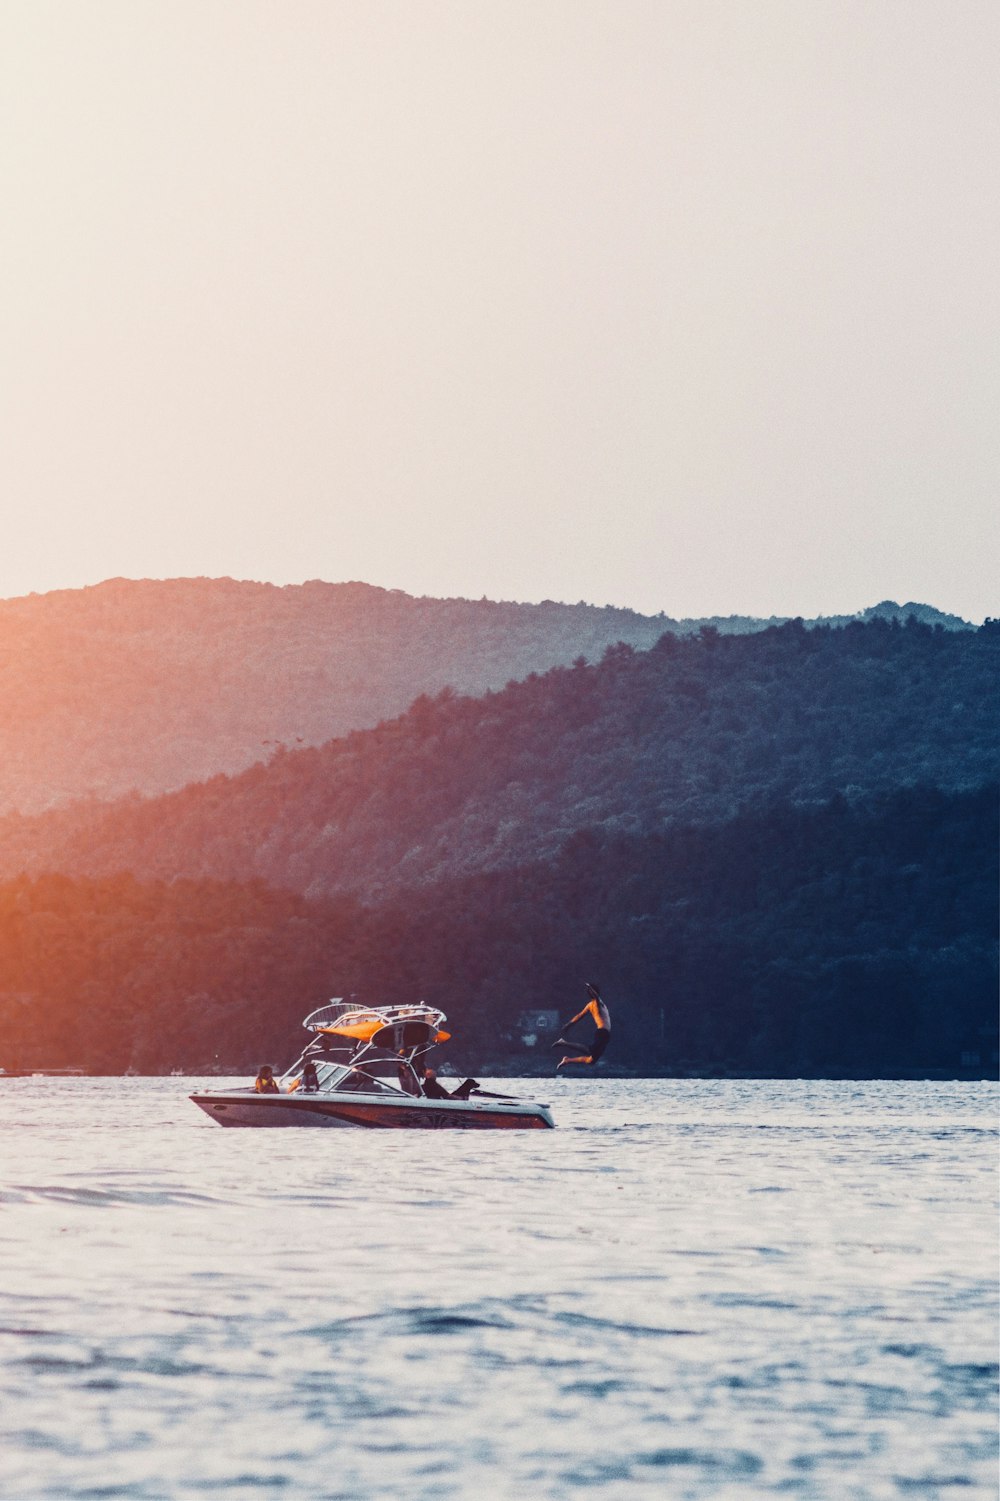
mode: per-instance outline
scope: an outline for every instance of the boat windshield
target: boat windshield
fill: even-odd
[[[326,1094],[338,1092],[395,1093],[402,1092],[396,1077],[384,1077],[388,1071],[383,1063],[375,1062],[362,1067],[320,1061],[316,1066],[318,1092]],[[301,1088],[301,1066],[297,1065],[280,1080],[281,1092],[298,1092]]]

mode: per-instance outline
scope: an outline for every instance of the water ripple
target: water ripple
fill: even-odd
[[[574,1501],[578,1495],[707,1498],[780,1496],[815,1501],[952,1493],[996,1501],[995,1089],[985,1085],[556,1080],[550,1091],[560,1129],[541,1140],[455,1138],[428,1144],[401,1133],[219,1132],[186,1101],[192,1081],[35,1080],[0,1096],[0,1130],[17,1131],[16,1173],[0,1186],[0,1402],[6,1437],[0,1453],[0,1495],[22,1501],[161,1501],[301,1493],[328,1501],[368,1501],[391,1492],[412,1501],[453,1501],[485,1493],[494,1501]]]

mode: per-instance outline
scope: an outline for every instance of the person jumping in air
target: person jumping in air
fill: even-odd
[[[568,1022],[563,1030],[567,1030],[589,1013],[595,1022],[596,1030],[592,1040],[589,1053],[578,1056],[564,1056],[557,1066],[557,1070],[568,1064],[595,1065],[603,1054],[609,1042],[611,1026],[610,1014],[596,987],[587,982],[586,988],[590,999],[587,1005]],[[570,1047],[574,1045],[561,1036],[552,1046],[559,1047]]]

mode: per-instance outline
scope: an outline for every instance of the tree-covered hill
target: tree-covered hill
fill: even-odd
[[[613,1040],[607,1063],[646,1073],[750,1071],[776,1075],[996,1074],[996,968],[997,804],[995,788],[956,794],[916,788],[853,804],[839,796],[820,806],[746,812],[728,823],[640,835],[592,831],[577,833],[552,860],[425,885],[371,907],[346,897],[316,901],[262,886],[180,881],[142,884],[130,876],[74,881],[63,876],[23,877],[0,885],[0,1067],[81,1066],[96,1071],[253,1070],[263,1061],[291,1062],[304,1014],[331,996],[356,994],[370,1004],[430,1000],[447,1011],[456,1035],[449,1052],[459,1069],[552,1069],[547,1037],[526,1047],[518,1018],[532,1008],[578,1009],[585,977],[598,981],[613,1010]]]
[[[623,637],[650,645],[663,626],[630,611],[564,606],[421,599],[359,583],[285,587],[223,579],[115,580],[90,588],[0,602],[0,808],[34,811],[89,794],[111,799],[135,789],[151,794],[264,760],[276,743],[315,744],[402,712],[421,691],[436,692],[448,684],[476,693],[580,654],[599,655],[606,645]]]
[[[51,870],[93,877],[128,871],[144,879],[264,880],[314,896],[348,891],[376,899],[395,889],[553,857],[574,833],[659,834],[673,826],[720,822],[779,803],[809,806],[840,792],[852,801],[917,783],[958,791],[995,781],[998,763],[996,686],[1000,661],[1000,628],[961,633],[878,618],[864,624],[806,630],[799,621],[751,635],[723,635],[708,626],[693,638],[665,634],[648,653],[614,645],[597,666],[560,667],[480,698],[422,697],[400,718],[315,748],[279,753],[269,763],[156,799],[74,807],[35,818],[7,817],[0,826],[0,875]]]
[[[582,655],[594,661],[614,641],[648,648],[668,626],[684,634],[704,624],[587,605],[422,599],[357,583],[313,583],[292,587],[204,578],[157,581],[113,580],[95,587],[0,601],[0,810],[36,811],[87,795],[110,799],[135,790],[152,794],[264,760],[275,743],[318,744],[400,713],[421,693],[436,693],[446,686],[475,695]],[[912,612],[953,629],[966,623],[925,606],[884,603],[872,608],[881,616]],[[755,630],[767,622],[735,616],[714,622],[722,632]]]

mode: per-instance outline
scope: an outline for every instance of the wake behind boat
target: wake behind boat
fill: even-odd
[[[555,1123],[547,1105],[483,1091],[473,1080],[452,1096],[422,1079],[416,1065],[437,1045],[448,1040],[444,1013],[429,1006],[360,1007],[338,999],[308,1015],[302,1025],[315,1035],[294,1064],[278,1079],[259,1079],[257,1085],[229,1090],[194,1092],[189,1098],[222,1126],[357,1126],[375,1128],[476,1129],[551,1129]]]

